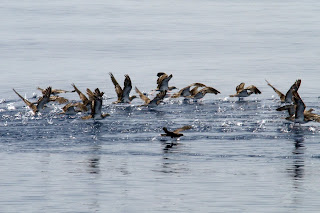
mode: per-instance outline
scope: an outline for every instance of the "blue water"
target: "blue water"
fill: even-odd
[[[318,23],[320,11],[320,3],[316,1],[191,1],[98,1],[72,1],[3,1],[0,7],[0,59],[1,82],[0,87],[0,212],[319,212],[320,124],[312,122],[299,126],[285,120],[286,113],[274,110],[281,105],[278,97],[266,83],[266,79],[284,93],[296,79],[301,78],[302,82],[299,93],[308,108],[314,108],[319,115],[319,71],[320,29]],[[34,102],[33,93],[40,94],[36,86],[59,88],[70,90],[73,82],[84,92],[88,88],[94,89],[98,87],[106,93],[102,111],[112,116],[98,122],[81,120],[83,113],[72,116],[60,115],[62,105],[52,102],[42,114],[34,117],[12,90],[13,88]],[[174,74],[170,84],[180,88],[195,82],[202,82],[219,90],[222,94],[216,95],[208,94],[202,101],[194,103],[185,102],[181,99],[165,99],[164,103],[153,109],[138,107],[143,103],[139,98],[126,105],[113,105],[116,95],[108,72],[113,72],[119,83],[123,84],[124,74],[129,74],[134,86],[147,93],[156,87],[156,72],[165,72]],[[174,129],[184,125],[193,125],[172,148],[164,148],[173,140],[160,137],[163,126]],[[262,91],[262,95],[253,95],[241,101],[227,96],[235,93],[235,87],[242,82],[255,85]],[[68,99],[78,100],[77,94],[65,94]]]

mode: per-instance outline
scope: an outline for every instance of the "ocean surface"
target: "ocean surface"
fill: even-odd
[[[0,7],[0,74],[0,212],[192,212],[319,212],[320,206],[320,124],[312,122],[302,125],[294,124],[284,119],[288,113],[274,110],[282,104],[276,93],[266,84],[266,79],[284,94],[297,79],[302,79],[299,93],[308,109],[313,108],[315,113],[320,114],[320,73],[320,27],[320,1],[311,1],[190,0],[132,1],[126,0],[108,1],[92,0],[20,1],[2,0]],[[108,72],[112,72],[122,87],[125,74],[129,74],[133,85],[152,97],[156,88],[157,72],[164,72],[174,75],[169,84],[181,88],[195,82],[201,82],[220,91],[218,95],[208,94],[199,102],[167,98],[156,108],[141,107],[142,99],[134,99],[131,104],[112,104],[117,98]],[[99,121],[80,119],[87,113],[79,113],[73,116],[60,115],[63,105],[53,102],[39,115],[34,116],[19,97],[13,92],[12,87],[31,101],[36,101],[42,94],[36,87],[72,90],[72,82],[82,91],[98,88],[105,93],[102,111],[111,115]],[[229,97],[241,82],[258,87],[262,93],[241,100]],[[189,124],[193,128],[183,132],[184,136],[177,140],[161,137],[163,126],[172,130]],[[77,94],[69,93],[61,95],[71,100],[79,101]]]

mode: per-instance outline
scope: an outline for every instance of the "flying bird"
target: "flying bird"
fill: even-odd
[[[36,114],[44,108],[45,106],[50,100],[51,91],[51,86],[44,90],[43,95],[43,96],[39,98],[37,102],[33,103],[29,101],[23,97],[14,89],[13,90],[24,102],[33,112],[35,114]]]
[[[216,95],[220,93],[219,91],[212,87],[207,87],[207,86],[202,89],[198,91],[196,86],[196,88],[194,89],[195,90],[191,92],[194,94],[189,97],[195,99],[197,99],[195,100],[202,99],[207,93],[211,93]]]
[[[193,128],[191,127],[193,126],[188,125],[187,126],[183,126],[182,128],[177,129],[173,131],[169,131],[166,127],[163,127],[163,129],[165,133],[166,134],[161,134],[161,136],[167,136],[173,138],[178,138],[182,136],[183,136],[183,134],[179,132],[186,130]]]
[[[132,85],[131,80],[129,76],[130,75],[125,75],[124,85],[123,90],[117,81],[116,80],[112,73],[110,72],[109,74],[113,83],[115,87],[115,90],[117,94],[118,99],[116,102],[112,102],[116,104],[119,103],[131,103],[131,101],[137,96],[132,96],[130,97],[129,95],[132,89]]]
[[[298,93],[294,90],[292,91],[293,97],[293,99],[295,107],[295,112],[294,116],[288,117],[286,119],[294,122],[295,123],[303,124],[308,122],[311,121],[320,122],[320,115],[314,114],[316,113],[312,113],[313,109],[307,110],[306,111],[306,106]]]
[[[282,103],[292,103],[293,99],[293,95],[292,93],[294,89],[297,92],[300,86],[301,82],[301,80],[299,79],[295,81],[295,82],[290,88],[285,95],[278,90],[273,86],[266,80],[265,80],[267,83],[278,95],[279,96]]]
[[[245,88],[244,87],[245,83],[242,83],[236,87],[236,94],[232,95],[229,96],[232,97],[239,97],[239,99],[241,98],[250,96],[252,94],[261,94],[261,92],[256,86],[252,85]]]
[[[137,93],[138,93],[141,99],[145,102],[143,106],[155,107],[156,106],[160,104],[164,98],[166,94],[166,90],[164,91],[159,92],[152,100],[150,99],[141,92],[140,91],[136,86],[135,89]]]
[[[171,73],[169,76],[166,73],[160,72],[156,75],[158,76],[157,83],[157,87],[156,91],[169,91],[173,89],[177,89],[176,88],[175,86],[169,87],[168,84],[172,77],[173,77]]]
[[[198,92],[197,88],[201,87],[205,87],[207,86],[201,83],[194,83],[192,84],[191,84],[181,89],[176,93],[175,93],[170,97],[172,98],[176,98],[183,97],[187,98],[192,96],[196,94],[196,92]],[[191,87],[195,87],[192,89],[191,91]]]
[[[79,89],[74,85],[76,84],[72,84],[73,88],[74,86],[74,91],[77,92],[84,106],[89,107],[90,109],[91,104],[92,100],[91,102]]]
[[[102,92],[101,92],[97,87],[93,93],[91,90],[87,89],[87,93],[91,102],[91,111],[90,115],[82,117],[83,120],[91,119],[98,120],[104,119],[106,117],[111,115],[107,114],[102,114],[102,105],[103,99],[102,97],[104,93]]]
[[[75,92],[73,91],[68,91],[60,89],[51,89],[51,94],[55,96],[55,95],[63,93]],[[44,94],[46,89],[43,89],[39,87],[36,88],[42,92],[42,94]]]
[[[70,103],[66,104],[62,109],[64,111],[59,114],[72,115],[74,115],[78,113],[79,112],[85,112],[87,111],[87,107],[82,104],[83,103],[78,102],[76,103]]]

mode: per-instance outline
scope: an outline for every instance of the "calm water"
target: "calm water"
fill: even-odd
[[[0,88],[0,212],[319,212],[320,124],[312,123],[296,126],[284,120],[286,113],[274,111],[280,104],[275,92],[265,84],[265,78],[284,93],[298,77],[302,82],[299,92],[306,105],[320,114],[319,101],[320,40],[319,33],[320,3],[316,1],[195,1],[126,1],[75,1],[2,1],[0,8],[0,58],[1,83]],[[112,114],[107,119],[97,122],[80,120],[82,114],[71,116],[58,115],[63,105],[51,104],[41,116],[32,117],[21,100],[13,93],[12,87],[32,101],[37,86],[70,89],[73,82],[82,90],[99,87],[106,95],[103,111]],[[117,98],[107,72],[113,72],[121,86],[125,75],[129,74],[133,82],[142,91],[149,92],[156,87],[156,73],[161,71],[174,74],[170,84],[181,88],[193,82],[201,82],[214,87],[220,91],[219,95],[207,95],[202,102],[195,103],[166,99],[165,103],[154,109],[139,107],[141,100],[134,100],[131,105],[112,105]],[[242,101],[228,97],[240,82],[254,84],[262,91],[261,95],[252,96]],[[193,125],[171,149],[164,149],[171,140],[160,137],[163,125],[173,129],[185,125]],[[76,94],[66,94],[69,99],[78,100]]]

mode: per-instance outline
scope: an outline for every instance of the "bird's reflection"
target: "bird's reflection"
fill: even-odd
[[[163,155],[162,160],[163,160],[161,172],[164,173],[183,173],[189,170],[189,169],[185,167],[186,165],[184,159],[182,162],[180,159],[183,155],[182,143],[181,145],[175,138],[174,140],[168,141],[162,141],[163,151]]]
[[[305,171],[304,153],[305,149],[304,140],[304,131],[302,128],[298,127],[297,128],[293,128],[293,133],[294,133],[293,137],[294,143],[294,147],[292,152],[293,156],[292,157],[293,161],[289,168],[287,169],[289,173],[293,180],[295,190],[296,189],[300,189],[301,181],[302,180],[304,179]]]
[[[92,193],[89,200],[88,198],[87,201],[87,205],[91,207],[89,208],[94,212],[98,211],[100,208],[100,204],[99,199],[98,199],[100,195],[99,190],[100,187],[97,181],[92,181],[90,185],[91,190],[90,193]],[[87,172],[95,177],[95,179],[99,179],[100,175],[100,158],[99,156],[94,154],[94,155],[89,157],[88,162]]]
[[[99,167],[100,161],[100,157],[96,156],[89,158],[88,161],[88,172],[91,174],[99,174],[100,172],[100,165]]]
[[[92,146],[90,148],[90,153],[88,157],[87,164],[88,173],[91,174],[100,174],[100,159],[101,145],[94,143],[92,143]]]

